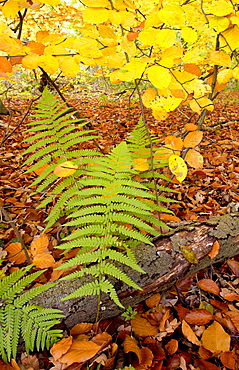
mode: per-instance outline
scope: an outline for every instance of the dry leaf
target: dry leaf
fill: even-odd
[[[49,250],[47,249],[49,244],[49,238],[47,234],[43,234],[36,238],[35,238],[31,244],[30,249],[32,256],[33,257],[38,254],[44,253],[45,252]]]
[[[67,352],[72,344],[73,339],[72,336],[67,337],[69,338],[64,338],[60,340],[60,341],[53,345],[50,351],[50,352],[53,357],[55,361],[57,360],[63,355]]]
[[[199,288],[205,291],[212,293],[219,296],[220,290],[218,286],[213,280],[209,279],[201,279],[197,284]]]
[[[73,337],[74,336],[82,334],[87,333],[92,329],[93,325],[92,323],[78,323],[80,324],[76,324],[70,331],[70,333]]]
[[[75,362],[80,363],[88,360],[97,354],[100,349],[100,346],[91,341],[83,340],[73,340],[72,344],[70,348],[58,361],[62,363],[65,363],[70,365],[74,363]]]
[[[165,348],[167,352],[169,355],[173,355],[178,349],[178,341],[175,339],[171,339],[165,346]]]
[[[183,144],[185,148],[192,148],[198,145],[201,141],[203,136],[203,132],[201,131],[195,131],[188,133],[186,137],[184,139]]]
[[[229,351],[230,347],[230,342],[231,338],[229,334],[226,333],[221,325],[216,321],[214,321],[204,332],[202,335],[202,343],[204,347],[213,353],[216,354],[223,352]]]
[[[128,335],[127,334],[123,343],[124,351],[125,353],[134,352],[138,358],[139,362],[140,363],[141,363],[142,357],[141,351],[139,346],[137,345],[136,340]]]
[[[146,302],[146,305],[150,308],[156,307],[159,303],[161,298],[161,296],[158,292],[157,294],[152,295],[150,298],[146,299],[145,304]]]
[[[193,309],[188,313],[186,314],[185,319],[189,324],[196,325],[205,325],[209,323],[213,318],[213,315],[208,310],[204,309]]]
[[[230,351],[226,351],[228,352],[224,352],[220,355],[220,359],[223,365],[227,368],[232,370],[236,369],[236,360],[238,364],[238,359],[235,353]]]
[[[25,262],[26,260],[26,256],[23,250],[22,251],[22,247],[21,243],[17,242],[16,242],[8,245],[5,249],[7,251],[8,255],[7,257],[9,261],[14,262],[17,264],[21,264]]]
[[[40,253],[42,254],[37,254],[33,259],[33,261],[32,261],[35,266],[40,269],[43,269],[51,267],[55,262],[54,258],[53,257],[50,253]]]
[[[146,319],[141,317],[141,315],[137,314],[135,318],[131,320],[132,331],[133,330],[137,335],[144,337],[150,336],[158,334],[158,327],[151,325]]]
[[[201,344],[197,337],[191,328],[184,319],[182,322],[182,331],[184,335],[190,342],[199,346],[201,345]]]
[[[239,277],[239,262],[233,259],[231,259],[227,261],[227,263],[229,267],[232,271],[235,276],[238,277]]]
[[[211,259],[215,258],[218,254],[219,252],[220,246],[218,242],[219,241],[215,241],[213,244],[211,251],[208,254],[208,255]]]

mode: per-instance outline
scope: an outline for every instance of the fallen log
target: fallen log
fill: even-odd
[[[212,264],[225,260],[239,254],[239,213],[228,214],[200,222],[193,221],[181,223],[177,228],[174,224],[169,233],[155,237],[153,240],[154,246],[141,244],[134,248],[134,253],[139,264],[146,273],[142,274],[121,265],[122,270],[130,276],[142,289],[142,291],[130,288],[123,283],[118,281],[113,282],[122,303],[125,307],[136,305],[156,292],[164,291],[173,285],[182,278],[193,274],[202,269],[204,269]],[[94,322],[96,314],[97,298],[93,296],[82,297],[65,301],[61,301],[61,299],[81,286],[89,281],[88,278],[78,278],[70,280],[64,281],[59,281],[57,285],[42,294],[31,302],[46,307],[62,309],[66,317],[65,322],[68,328],[80,322]],[[123,310],[117,306],[111,301],[107,295],[102,295],[101,300],[101,308],[100,319],[110,318],[119,315]],[[219,254],[212,260],[208,255],[216,241],[220,244]],[[194,255],[193,263],[188,261],[184,246]]]

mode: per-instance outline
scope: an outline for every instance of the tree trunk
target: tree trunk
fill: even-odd
[[[188,276],[217,262],[222,261],[239,254],[239,213],[232,213],[200,222],[182,222],[178,227],[174,228],[167,234],[158,236],[153,239],[154,247],[146,244],[141,244],[134,248],[134,253],[139,264],[143,268],[146,273],[142,274],[121,265],[121,269],[131,277],[142,289],[141,291],[130,288],[123,283],[118,281],[114,281],[115,288],[122,303],[125,307],[136,305],[156,292],[168,289],[180,279],[186,276]],[[80,322],[94,322],[96,314],[97,298],[92,296],[64,301],[60,300],[89,280],[86,278],[76,279],[61,281],[55,286],[34,299],[32,303],[48,307],[57,308],[62,309],[66,317],[65,323],[69,328]],[[102,295],[101,300],[101,310],[100,319],[109,318],[118,315],[123,311],[111,301],[107,295]],[[211,250],[213,245],[217,240],[220,246],[219,253],[212,261],[208,255]],[[189,254],[193,259],[193,263],[189,262],[190,259],[185,252],[185,245],[188,251],[193,251]]]

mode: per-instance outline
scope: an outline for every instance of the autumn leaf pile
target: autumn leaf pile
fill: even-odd
[[[207,271],[199,272],[197,276],[186,278],[170,291],[162,295],[156,294],[135,308],[136,316],[128,320],[120,317],[95,324],[79,322],[69,333],[65,331],[64,339],[52,347],[50,354],[37,353],[32,356],[24,355],[16,362],[9,364],[1,364],[1,369],[41,369],[70,370],[83,368],[87,365],[95,367],[100,363],[107,369],[121,368],[131,365],[138,370],[153,369],[198,369],[202,370],[235,369],[238,362],[238,345],[236,340],[239,330],[239,288],[238,284],[239,270],[239,259],[235,257],[222,265],[217,265]],[[208,117],[208,126],[203,129],[205,141],[200,142],[200,152],[204,158],[204,166],[198,170],[189,167],[188,176],[182,185],[176,180],[171,186],[181,192],[176,196],[182,202],[170,205],[177,216],[168,221],[202,219],[228,212],[238,201],[238,192],[237,188],[239,161],[236,149],[238,145],[237,118],[237,92],[228,92],[217,104],[217,109]],[[6,208],[21,230],[23,237],[36,269],[49,268],[39,278],[36,284],[41,284],[58,279],[63,274],[62,270],[52,271],[64,261],[55,247],[66,231],[61,226],[61,220],[46,234],[42,234],[47,210],[35,210],[42,194],[33,195],[21,189],[28,189],[36,174],[32,173],[26,175],[21,165],[23,160],[20,155],[27,145],[22,143],[24,131],[20,127],[5,143],[2,149],[1,204]],[[100,100],[82,101],[80,95],[77,106],[83,115],[90,117],[99,134],[98,142],[107,152],[116,143],[121,141],[137,122],[140,112],[137,104],[128,111],[126,101],[109,102],[107,106],[102,109]],[[179,110],[166,122],[156,123],[148,112],[151,129],[160,139],[171,141],[171,145],[185,145],[185,138],[172,143],[172,137],[185,128],[187,109],[183,113]],[[5,270],[7,274],[24,265],[26,258],[10,226],[1,223],[1,236],[7,253]],[[26,102],[12,101],[16,108],[24,110]],[[17,114],[11,119],[10,126],[16,125],[18,118]],[[167,128],[170,137],[166,140],[163,134]],[[1,129],[3,134],[6,128],[2,125]],[[7,124],[8,117],[3,122]]]

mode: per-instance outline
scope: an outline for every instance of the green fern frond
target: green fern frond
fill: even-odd
[[[31,265],[19,270],[1,280],[1,291],[0,298],[5,300],[0,308],[0,354],[5,362],[10,361],[11,358],[16,358],[17,348],[20,336],[22,336],[25,342],[27,352],[34,349],[34,347],[39,340],[39,336],[41,336],[40,340],[42,349],[50,343],[52,344],[61,337],[61,331],[56,332],[52,327],[60,322],[60,319],[64,316],[60,310],[51,309],[47,309],[37,306],[26,304],[35,297],[55,284],[40,286],[27,291],[23,293],[24,289],[40,275],[44,271],[38,271],[27,276],[23,276],[33,267]],[[43,331],[44,335],[41,334]]]

